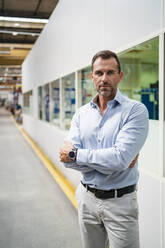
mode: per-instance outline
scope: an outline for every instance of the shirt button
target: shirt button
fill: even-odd
[[[102,140],[98,139],[98,143],[99,142]]]

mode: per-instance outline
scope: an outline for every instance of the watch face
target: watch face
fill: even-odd
[[[74,151],[70,151],[69,154],[70,159],[71,158],[75,158],[75,152]]]

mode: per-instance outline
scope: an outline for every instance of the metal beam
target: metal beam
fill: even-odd
[[[41,28],[33,28],[35,27],[31,28],[29,26],[25,28],[26,27],[21,28],[23,27],[11,26],[13,27],[2,26],[1,28],[0,26],[0,30],[3,31],[3,30],[7,31],[18,32],[22,32],[35,33],[39,34],[42,30]]]
[[[1,10],[3,14],[4,12],[4,0],[2,0],[2,7]]]
[[[0,83],[0,86],[8,87],[9,86],[15,86],[17,84],[15,83],[9,83],[3,84],[5,83]]]
[[[39,36],[40,34],[41,33],[32,32],[28,32],[18,31],[14,30],[16,31],[4,30],[0,29],[0,33],[4,34],[2,33],[7,34],[5,33],[10,34],[15,34],[15,35],[19,34],[23,35],[27,35],[30,36],[28,35],[35,36]]]
[[[18,22],[12,21],[10,21],[0,20],[0,27],[9,28],[14,28],[29,29],[37,29],[42,30],[45,25],[45,23],[41,23],[29,22],[31,21],[27,22],[17,21]]]
[[[7,47],[14,48],[18,48],[31,49],[33,46],[33,44],[30,44],[26,43],[28,44],[24,43],[26,44],[18,43],[19,44],[13,43],[0,43],[0,47],[5,48],[9,48]]]
[[[36,42],[37,37],[35,36],[30,39],[30,41],[26,42],[26,43],[22,41],[21,37],[18,36],[16,39],[15,36],[7,35],[6,39],[5,37],[5,42],[3,38],[3,41],[1,36],[4,34],[0,35],[0,43],[8,43],[21,44],[21,43],[25,44],[29,43],[27,44],[34,44],[35,40]]]
[[[11,69],[15,68],[13,69],[17,68],[15,69],[21,69],[21,65],[13,65],[15,66],[11,65],[6,66],[4,65],[0,65],[0,68],[10,68],[8,69],[13,68]]]
[[[30,18],[34,19],[32,18],[36,19],[34,18],[41,19],[48,19],[50,15],[50,13],[45,13],[43,12],[36,15],[34,15],[34,11],[18,10],[7,10],[7,8],[3,14],[4,17],[15,17],[26,18]]]
[[[14,65],[12,66],[18,65],[22,65],[22,64],[24,60],[23,59],[17,60],[18,59],[9,60],[5,59],[1,59],[0,64],[5,66],[8,65]]]
[[[4,76],[3,74],[2,76],[0,72],[0,77],[3,77],[4,78],[13,80],[13,77],[17,77],[19,79],[23,77],[20,75],[15,74],[11,75],[12,74]]]
[[[37,15],[37,13],[41,4],[42,0],[39,0],[36,8],[34,12],[34,15]]]
[[[0,88],[0,91],[13,91],[13,87],[9,88],[5,87],[7,88]]]

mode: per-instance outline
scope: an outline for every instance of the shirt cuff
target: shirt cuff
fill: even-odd
[[[79,165],[83,165],[88,163],[88,158],[89,150],[87,149],[78,149],[77,152],[76,163]]]

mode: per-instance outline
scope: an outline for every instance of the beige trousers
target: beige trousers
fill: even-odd
[[[96,198],[94,194],[86,189],[81,183],[76,190],[76,199],[78,203],[78,209],[79,221],[82,243],[82,248],[106,248],[110,246],[112,248],[139,248],[139,236],[138,213],[138,208],[136,191],[132,193],[126,194],[120,198],[100,199]]]

